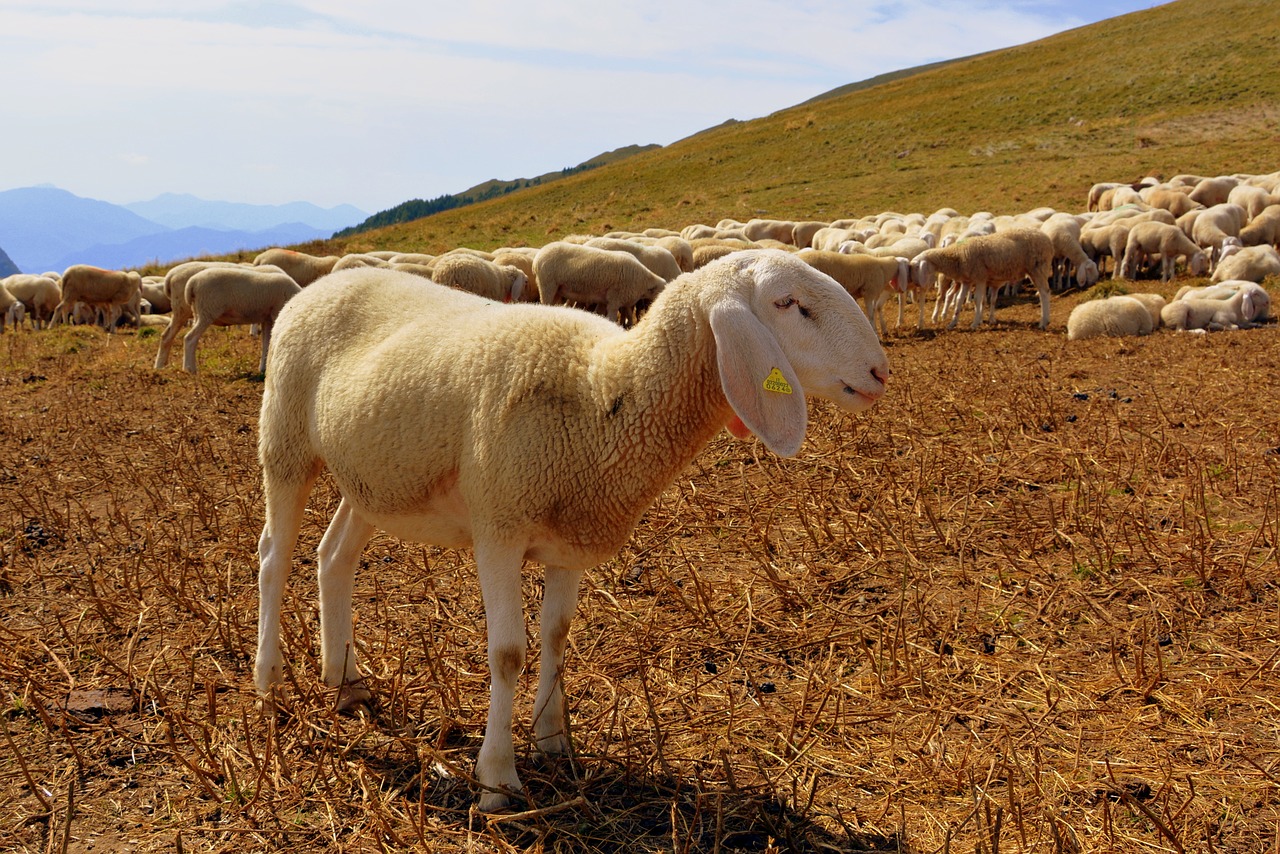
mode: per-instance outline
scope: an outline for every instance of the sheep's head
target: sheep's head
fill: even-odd
[[[716,263],[733,266],[733,284],[716,299],[709,312],[723,391],[741,426],[758,435],[772,451],[788,457],[797,452],[803,440],[807,419],[806,395],[824,397],[850,412],[865,410],[883,395],[889,372],[887,358],[868,319],[850,295],[831,278],[784,251],[760,250],[737,253]]]
[[[1206,254],[1202,251],[1196,251],[1188,260],[1188,269],[1191,275],[1196,276],[1202,275],[1206,272],[1208,264]]]

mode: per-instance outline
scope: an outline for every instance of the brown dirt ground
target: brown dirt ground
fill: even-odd
[[[854,419],[813,403],[809,442],[794,460],[721,435],[664,494],[618,557],[588,575],[571,638],[567,682],[576,757],[543,766],[530,756],[528,722],[536,673],[524,675],[516,743],[529,800],[518,815],[475,814],[469,779],[488,707],[482,614],[469,554],[375,538],[357,586],[357,638],[380,702],[368,717],[338,717],[318,680],[313,551],[336,502],[330,486],[316,490],[285,609],[290,682],[275,706],[261,704],[251,688],[261,501],[254,447],[261,384],[250,376],[258,344],[241,330],[210,332],[199,377],[151,370],[155,334],[71,329],[3,335],[0,352],[0,851],[509,851],[1029,851],[1280,851],[1280,415],[1280,336],[1275,325],[1243,332],[1067,343],[1061,331],[1078,294],[1055,297],[1051,332],[1035,330],[1029,298],[1003,309],[997,329],[891,336],[892,391],[878,407]]]

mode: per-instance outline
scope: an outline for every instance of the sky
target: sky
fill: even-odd
[[[737,0],[731,3],[467,0],[300,0],[285,3],[238,0],[0,0],[0,191],[48,183],[85,197],[126,205],[172,191],[219,201],[272,205],[304,200],[325,207],[350,203],[371,214],[406,201],[462,191],[484,180],[524,178],[573,166],[600,153],[631,144],[666,145],[730,119],[754,119],[877,74],[1018,44],[1161,3],[1153,0]]]

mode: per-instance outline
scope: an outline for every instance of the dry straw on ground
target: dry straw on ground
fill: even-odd
[[[1280,551],[1280,340],[1275,326],[1245,332],[1077,342],[1031,328],[1035,306],[1021,300],[994,330],[892,338],[893,390],[872,412],[852,420],[818,404],[805,450],[791,461],[721,436],[662,497],[617,559],[589,574],[571,637],[567,683],[575,757],[543,766],[529,756],[529,706],[536,677],[525,675],[518,718],[528,802],[514,815],[477,815],[469,780],[488,704],[482,612],[469,555],[377,538],[367,551],[357,585],[358,637],[380,702],[368,718],[340,718],[317,680],[313,550],[336,501],[326,486],[314,497],[286,610],[289,683],[273,706],[251,692],[260,496],[254,446],[261,385],[248,375],[256,343],[239,331],[212,333],[201,377],[149,370],[156,337],[66,329],[0,339],[0,794],[0,851],[560,851],[1259,852],[1280,850]],[[1057,331],[1077,296],[1054,299]]]

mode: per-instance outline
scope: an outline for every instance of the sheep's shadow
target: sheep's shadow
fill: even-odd
[[[525,785],[524,797],[506,813],[486,814],[472,810],[476,794],[466,779],[409,763],[365,758],[366,767],[402,793],[406,809],[455,814],[461,828],[494,835],[513,847],[565,851],[653,851],[669,849],[675,840],[688,851],[760,851],[774,849],[802,852],[908,852],[912,850],[899,834],[860,833],[835,820],[820,825],[813,817],[791,807],[765,788],[735,789],[610,764],[607,759],[593,757],[582,760],[523,761],[520,765]]]

